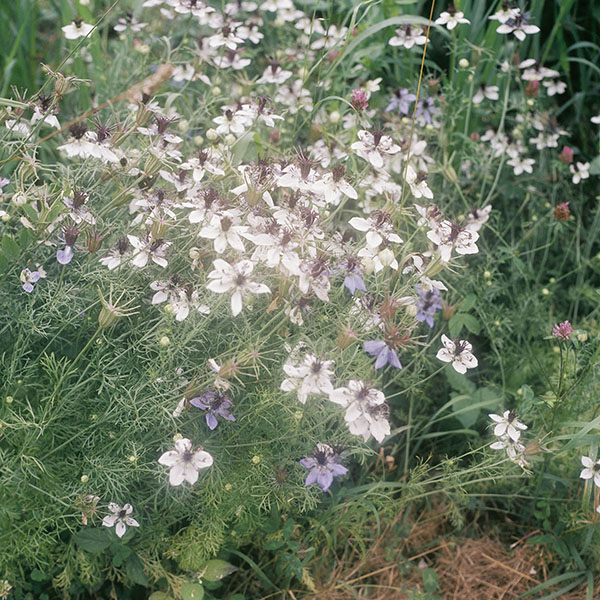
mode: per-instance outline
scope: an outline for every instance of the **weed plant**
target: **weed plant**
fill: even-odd
[[[598,83],[556,104],[577,79],[597,77],[586,52],[597,52],[592,40],[564,48],[575,29],[552,27],[545,43],[539,42],[547,8],[465,2],[453,9],[388,2],[206,2],[192,0],[79,2],[6,5],[2,26],[13,41],[3,56],[0,235],[0,386],[0,597],[78,597],[103,591],[125,598],[154,591],[153,598],[256,597],[292,583],[312,591],[311,561],[344,543],[343,530],[354,529],[359,547],[364,529],[442,493],[451,507],[453,523],[463,525],[470,510],[501,510],[535,530],[563,559],[559,580],[577,585],[592,576],[600,478],[597,473],[598,231],[596,133],[588,133],[600,120],[588,103]],[[564,111],[587,119],[574,144],[557,118]],[[232,578],[228,588],[220,581],[238,567],[254,579]],[[41,68],[24,58],[34,50],[45,53]],[[558,14],[561,23],[577,13],[567,1]],[[564,82],[565,59],[578,65]],[[62,28],[51,24],[59,7]]]

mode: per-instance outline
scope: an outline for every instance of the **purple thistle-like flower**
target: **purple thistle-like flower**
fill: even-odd
[[[433,317],[436,311],[442,309],[442,304],[439,290],[436,288],[432,288],[428,290],[423,290],[421,283],[415,286],[418,294],[417,303],[417,312],[416,317],[417,321],[426,322],[431,329],[434,325]]]
[[[335,449],[325,444],[318,443],[314,453],[310,456],[299,461],[304,468],[309,469],[305,482],[305,487],[316,483],[321,487],[323,491],[327,491],[333,482],[334,478],[347,474],[348,469],[340,463],[341,457],[339,452]]]
[[[398,109],[401,114],[408,115],[410,111],[410,104],[416,100],[416,95],[412,93],[406,88],[401,88],[395,92],[390,98],[388,105],[384,111],[389,112]]]
[[[401,370],[402,366],[395,350],[387,345],[386,341],[380,340],[372,340],[364,342],[363,347],[364,351],[369,354],[377,357],[374,366],[375,369],[380,369],[388,364]]]
[[[569,321],[565,321],[559,324],[555,324],[552,331],[552,335],[557,338],[563,340],[568,341],[574,330]]]
[[[236,420],[229,410],[233,407],[233,403],[229,397],[217,391],[208,390],[203,392],[197,397],[190,399],[189,403],[202,410],[206,411],[206,422],[209,428],[214,431],[218,424],[217,416],[233,422]]]

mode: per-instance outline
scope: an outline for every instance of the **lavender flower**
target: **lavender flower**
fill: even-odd
[[[374,367],[376,369],[380,369],[388,364],[401,370],[402,366],[396,352],[393,348],[389,347],[385,341],[381,340],[372,340],[364,342],[363,347],[364,351],[369,354],[377,357]]]
[[[22,270],[20,275],[20,279],[23,283],[22,289],[30,294],[34,289],[34,283],[40,279],[40,273],[37,271],[31,271],[27,268]]]
[[[421,122],[425,124],[433,124],[434,117],[440,113],[440,109],[435,106],[434,102],[434,98],[431,97],[420,101],[417,103],[416,118]]]
[[[223,393],[216,391],[208,390],[201,393],[200,396],[193,398],[189,401],[191,405],[206,411],[206,422],[209,428],[214,431],[218,424],[217,416],[218,416],[233,422],[236,420],[229,410],[234,406],[231,399]]]
[[[574,330],[569,321],[565,321],[559,324],[555,324],[552,331],[552,335],[557,338],[561,340],[568,341]]]
[[[366,287],[364,281],[361,276],[357,273],[348,273],[344,280],[344,285],[353,296],[357,289],[366,292]]]
[[[73,250],[79,234],[78,228],[72,226],[68,226],[63,229],[63,233],[65,245],[64,249],[59,249],[56,254],[57,261],[64,265],[70,263],[73,257]]]
[[[363,269],[359,258],[349,255],[344,258],[343,262],[339,264],[335,271],[345,271],[344,285],[353,296],[357,289],[366,292],[366,287],[362,275]]]
[[[321,487],[323,491],[327,491],[331,485],[335,477],[345,475],[349,470],[341,464],[341,457],[339,451],[325,444],[318,443],[314,453],[310,456],[300,460],[300,464],[307,469],[309,469],[305,482],[305,487],[316,483]]]
[[[402,88],[394,92],[394,93],[390,98],[388,105],[384,111],[389,112],[398,109],[401,114],[408,115],[410,111],[410,104],[416,100],[416,95],[412,93],[406,88]]]
[[[417,303],[417,310],[416,319],[421,322],[426,322],[432,329],[434,324],[433,319],[436,311],[442,309],[442,304],[439,290],[434,287],[424,290],[422,284],[415,285],[418,294]]]

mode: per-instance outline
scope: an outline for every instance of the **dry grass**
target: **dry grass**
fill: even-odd
[[[312,592],[289,591],[278,598],[296,600],[401,600],[418,597],[418,591],[423,591],[422,569],[432,567],[438,575],[439,589],[436,594],[445,600],[512,600],[548,578],[548,568],[552,561],[542,548],[527,543],[527,538],[538,532],[532,532],[509,546],[498,539],[485,535],[475,539],[450,534],[451,528],[448,524],[442,507],[436,507],[435,511],[420,514],[413,522],[408,536],[404,539],[394,533],[394,527],[401,519],[387,525],[381,535],[372,541],[366,556],[361,556],[349,535],[347,544],[341,556],[335,557],[325,566],[313,572],[314,588]],[[586,599],[585,585],[561,596],[562,600]]]

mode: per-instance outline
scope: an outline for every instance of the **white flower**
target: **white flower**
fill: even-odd
[[[425,171],[417,173],[410,165],[407,164],[405,180],[409,185],[413,196],[418,199],[424,197],[429,199],[433,199],[433,193],[427,184]]]
[[[489,86],[485,86],[485,85],[480,87],[474,95],[472,99],[473,104],[479,104],[486,98],[494,101],[499,99],[499,87],[493,85]]]
[[[283,104],[287,106],[290,114],[296,114],[298,110],[302,109],[308,112],[312,111],[313,107],[312,97],[311,96],[310,91],[304,88],[302,79],[297,79],[290,85],[283,85],[279,87],[274,99],[275,102]]]
[[[357,134],[360,141],[354,142],[350,147],[362,158],[368,162],[377,169],[382,169],[384,162],[383,156],[389,156],[395,154],[401,150],[400,146],[396,145],[389,136],[385,136],[381,131],[376,131],[372,133],[361,129]]]
[[[487,415],[496,423],[494,430],[494,435],[498,437],[502,437],[507,434],[512,440],[516,441],[520,438],[521,430],[527,429],[527,426],[520,422],[516,417],[516,413],[511,410],[506,410],[501,416],[496,414],[491,414]]]
[[[595,124],[600,124],[600,114],[591,117],[590,121]]]
[[[271,83],[279,85],[283,83],[292,76],[292,71],[283,70],[279,64],[274,61],[264,72],[260,79],[256,83]]]
[[[457,372],[462,374],[466,373],[467,369],[477,367],[478,363],[477,359],[472,353],[472,347],[470,343],[464,340],[459,340],[453,341],[442,333],[441,339],[444,347],[439,350],[436,357],[443,362],[450,362]]]
[[[81,37],[86,37],[94,28],[94,26],[85,23],[79,19],[77,19],[70,24],[61,28],[65,36],[66,39],[73,40],[77,39]]]
[[[564,82],[557,79],[547,80],[543,81],[543,85],[547,88],[547,92],[548,96],[559,95],[563,94],[567,88],[567,84]]]
[[[186,319],[190,312],[190,308],[195,308],[200,313],[206,315],[210,314],[210,307],[199,304],[199,295],[197,290],[194,290],[191,284],[179,287],[170,281],[153,281],[150,285],[151,289],[155,291],[152,300],[153,305],[168,301],[171,309],[177,321],[182,321]]]
[[[201,449],[194,451],[192,443],[189,439],[184,438],[175,441],[175,450],[164,452],[158,460],[160,464],[170,467],[169,481],[171,485],[177,486],[186,481],[193,485],[197,481],[199,470],[209,467],[213,464],[213,457],[207,452]]]
[[[476,242],[479,237],[478,233],[466,227],[461,227],[447,220],[444,220],[439,223],[434,223],[432,229],[427,232],[427,236],[438,248],[442,262],[448,262],[451,257],[452,249],[459,254],[474,254],[478,252],[478,248]]]
[[[194,157],[181,164],[181,168],[185,170],[192,170],[192,179],[197,183],[202,180],[206,172],[208,172],[214,175],[225,175],[225,173],[217,164],[219,158],[212,149],[206,149],[199,152],[198,157]]]
[[[572,180],[574,184],[578,184],[581,180],[589,178],[590,163],[588,162],[585,163],[577,162],[576,165],[571,164],[569,167],[572,175],[573,175]]]
[[[215,269],[208,274],[208,278],[212,280],[207,285],[207,289],[217,293],[224,293],[233,291],[231,298],[231,308],[233,316],[237,316],[241,312],[243,305],[243,297],[248,293],[257,294],[270,293],[270,289],[264,284],[255,282],[250,278],[254,265],[251,261],[246,259],[238,261],[234,266],[221,259],[217,259],[213,261]]]
[[[507,164],[513,167],[514,174],[519,175],[524,172],[531,173],[533,172],[533,165],[535,164],[535,160],[531,158],[523,158],[519,155],[515,155],[511,159],[507,161]]]
[[[385,397],[382,392],[371,387],[359,380],[350,380],[347,387],[336,388],[329,395],[329,400],[346,408],[345,420],[351,433],[362,436],[364,441],[367,441],[372,434],[379,443],[390,433],[390,427],[388,419],[389,409],[385,401]]]
[[[580,474],[580,478],[586,479],[587,480],[593,478],[594,480],[594,484],[598,487],[600,487],[600,460],[596,460],[595,463],[591,458],[584,456],[581,457],[581,462],[584,467]]]
[[[164,268],[169,264],[165,258],[166,252],[171,244],[161,239],[155,240],[142,240],[135,236],[127,234],[127,238],[136,251],[131,262],[131,263],[140,268],[145,267],[150,257],[154,263]]]
[[[98,143],[95,132],[85,132],[79,131],[76,135],[71,138],[69,142],[57,147],[57,149],[65,151],[69,158],[76,157],[86,158],[91,157],[100,159],[105,163],[111,162],[114,163],[119,161],[117,155],[105,144]]]
[[[115,532],[119,538],[123,537],[126,532],[127,526],[134,527],[139,527],[139,523],[135,519],[130,516],[134,510],[130,503],[121,507],[115,503],[109,503],[108,508],[113,514],[105,516],[101,524],[106,527],[111,527],[115,526]]]
[[[248,227],[246,226],[235,224],[235,222],[231,217],[226,215],[222,216],[214,215],[209,224],[204,226],[198,234],[201,237],[214,240],[213,243],[215,251],[220,255],[226,250],[228,246],[241,252],[245,250],[241,237],[247,234]]]
[[[129,15],[125,18],[119,18],[117,23],[118,24],[114,26],[114,30],[120,33],[125,31],[128,29],[135,33],[138,33],[147,26],[147,23],[143,23],[138,21],[135,17]]]
[[[251,124],[246,113],[239,111],[234,112],[227,108],[223,108],[226,114],[214,118],[212,121],[218,125],[216,132],[221,135],[226,135],[230,133],[234,134],[238,136],[244,133],[247,127]]]
[[[484,224],[488,221],[490,213],[492,209],[492,205],[488,205],[480,209],[476,208],[472,209],[467,215],[467,223],[465,227],[469,230],[474,232],[478,232]]]
[[[366,237],[367,244],[370,248],[374,249],[380,246],[384,241],[398,244],[402,243],[402,239],[395,233],[394,234],[390,214],[377,210],[370,213],[367,219],[360,217],[354,217],[350,219],[349,224],[354,228],[362,232],[367,232]]]
[[[342,194],[352,199],[357,199],[358,195],[355,189],[346,181],[342,178],[344,173],[344,167],[340,166],[336,166],[331,173],[327,173],[315,184],[315,188],[322,194],[328,204],[338,206],[342,199]]]
[[[401,46],[409,49],[416,45],[423,45],[429,40],[424,34],[424,30],[418,26],[405,25],[405,26],[395,30],[396,35],[389,39],[389,45],[394,46]]]
[[[496,20],[501,23],[505,23],[511,19],[513,20],[520,15],[520,8],[512,8],[508,6],[507,2],[505,7],[504,3],[500,10],[493,15],[488,18],[491,20]]]
[[[525,40],[527,34],[531,35],[539,32],[540,28],[534,25],[529,25],[526,16],[519,13],[516,17],[510,18],[499,26],[496,30],[497,33],[504,34],[513,34],[518,40],[523,41]]]
[[[491,444],[490,447],[495,450],[505,450],[509,459],[523,468],[525,468],[528,464],[524,454],[525,446],[517,440],[514,440],[506,435],[500,438]]]
[[[304,404],[307,399],[309,394],[323,394],[330,395],[333,391],[333,387],[332,382],[334,361],[330,360],[323,360],[312,354],[307,353],[301,362],[297,364],[295,353],[291,355],[283,366],[284,371],[288,377],[281,384],[280,389],[283,391],[297,391],[298,400]]]
[[[362,259],[362,263],[367,273],[373,272],[377,273],[387,267],[397,270],[399,265],[391,248],[372,248],[368,246],[362,249],[356,254]]]
[[[464,17],[464,13],[460,11],[455,11],[449,12],[445,11],[440,14],[440,16],[436,19],[435,23],[439,25],[446,25],[447,29],[450,30],[454,29],[458,24],[467,24],[471,22]]]

